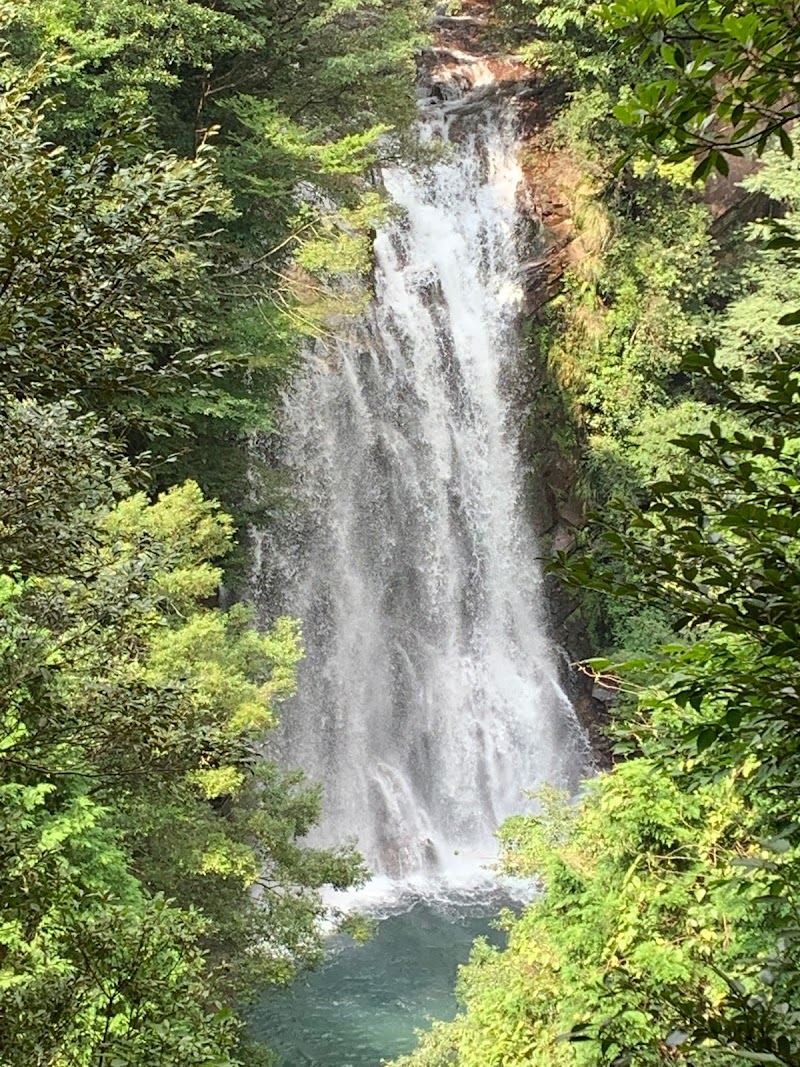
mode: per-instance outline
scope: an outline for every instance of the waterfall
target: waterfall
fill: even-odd
[[[324,819],[318,838],[327,844],[354,836],[373,870],[397,879],[422,872],[446,877],[456,854],[485,857],[493,851],[493,833],[504,817],[525,807],[524,791],[546,783],[573,784],[585,760],[584,742],[560,683],[547,633],[537,546],[525,516],[522,481],[507,383],[519,344],[518,198],[522,181],[514,123],[499,102],[469,106],[476,93],[461,100],[424,100],[420,120],[423,138],[450,146],[441,162],[413,169],[387,168],[382,179],[399,211],[375,238],[375,295],[366,318],[314,348],[285,401],[282,457],[293,477],[297,503],[288,531],[262,545],[255,589],[281,589],[280,609],[301,617],[307,653],[299,675],[299,695],[283,709],[281,756],[323,784]]]

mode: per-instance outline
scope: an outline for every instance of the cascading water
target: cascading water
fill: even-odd
[[[302,618],[307,655],[300,671],[299,696],[283,709],[282,756],[324,786],[324,820],[319,836],[327,843],[354,836],[373,870],[394,878],[447,873],[493,852],[493,833],[505,816],[524,808],[523,790],[548,782],[572,784],[585,759],[583,740],[559,681],[546,634],[536,547],[525,521],[521,474],[504,379],[513,368],[520,298],[517,201],[522,178],[513,123],[498,103],[470,108],[476,93],[457,101],[424,101],[420,119],[424,139],[449,143],[445,161],[420,169],[387,168],[382,180],[401,213],[376,236],[375,298],[365,319],[316,347],[286,401],[283,458],[294,475],[298,504],[289,543],[262,543],[259,556],[274,574],[256,574],[254,589],[281,588],[281,609]]]

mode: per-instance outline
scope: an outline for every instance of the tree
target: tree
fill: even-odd
[[[629,46],[645,57],[657,55],[667,70],[662,76],[638,81],[629,101],[621,104],[615,114],[636,129],[643,143],[677,161],[700,155],[695,177],[702,180],[715,168],[727,175],[729,155],[737,156],[754,147],[760,155],[776,136],[784,152],[791,157],[794,148],[786,130],[798,116],[797,82],[799,70],[794,41],[799,24],[793,7],[771,2],[759,5],[695,0],[682,4],[652,0],[615,0],[603,9],[609,28],[628,37]]]
[[[53,75],[66,101],[48,120],[66,144],[89,146],[109,120],[123,112],[137,118],[156,116],[150,143],[190,157],[212,128],[220,128],[221,163],[243,221],[232,236],[258,256],[285,239],[287,222],[296,207],[287,201],[299,183],[316,173],[324,185],[325,166],[316,166],[315,157],[341,140],[340,156],[359,138],[375,139],[375,131],[406,128],[416,116],[414,55],[425,39],[421,29],[430,12],[424,0],[319,0],[291,5],[271,1],[255,7],[232,0],[221,4],[169,0],[155,13],[150,3],[110,0],[58,9],[43,0],[30,0],[10,15],[12,56],[25,67],[45,51],[55,64]],[[236,177],[242,160],[252,156],[259,160],[258,182],[243,183]],[[300,142],[308,148],[304,154],[295,151]],[[362,159],[359,174],[371,158]]]
[[[192,418],[239,410],[217,375],[237,362],[213,354],[214,314],[220,307],[210,275],[211,226],[231,212],[210,151],[202,145],[191,160],[148,147],[148,125],[105,130],[90,146],[56,146],[45,133],[45,107],[33,104],[45,73],[11,76],[6,62],[0,104],[3,179],[0,195],[0,593],[0,814],[2,845],[0,1010],[15,1026],[0,1025],[1,1062],[107,1067],[182,1063],[225,1067],[242,1062],[242,1025],[230,1007],[266,984],[286,981],[320,956],[321,886],[348,886],[365,875],[354,849],[308,850],[301,841],[318,817],[320,791],[264,759],[257,746],[275,724],[277,704],[292,691],[301,645],[297,623],[281,618],[267,635],[258,633],[246,608],[217,609],[222,559],[233,549],[233,521],[190,480],[153,498],[135,488],[151,485],[154,447],[178,448]]]
[[[370,256],[372,230],[379,216],[374,189],[363,180],[377,159],[395,157],[416,115],[415,54],[424,41],[429,0],[314,0],[302,4],[168,1],[157,8],[144,0],[102,0],[55,6],[47,0],[0,6],[8,46],[3,78],[13,84],[44,54],[46,68],[33,90],[40,144],[51,142],[66,176],[97,153],[98,139],[119,164],[123,162],[109,142],[137,135],[128,162],[139,171],[119,174],[145,196],[142,168],[160,166],[168,179],[186,184],[186,208],[194,196],[199,215],[183,232],[174,216],[175,255],[158,261],[157,250],[147,250],[141,269],[128,275],[125,293],[140,285],[145,303],[152,283],[164,308],[152,307],[152,336],[135,366],[143,372],[132,384],[139,392],[122,399],[138,421],[157,422],[158,437],[138,429],[128,439],[134,452],[146,446],[162,464],[160,485],[185,477],[200,479],[206,492],[220,497],[241,526],[272,521],[282,496],[275,474],[248,454],[253,433],[274,434],[281,393],[297,360],[303,334],[320,329],[319,315],[336,304],[327,276],[330,270],[349,271],[354,247]],[[99,366],[125,380],[127,349]],[[53,263],[61,271],[79,249],[71,242]],[[312,246],[302,271],[288,268],[295,253]],[[84,211],[96,197],[101,209],[110,192],[94,185]],[[25,215],[25,202],[8,204],[17,221]],[[129,226],[145,206],[132,199]],[[39,106],[47,97],[56,102],[43,113]],[[129,335],[137,322],[129,305]],[[64,227],[52,226],[56,242]]]
[[[132,474],[115,447],[109,443],[105,427],[92,416],[81,414],[74,402],[40,405],[31,400],[8,401],[0,407],[0,569],[23,575],[72,575],[86,552],[87,544],[95,536],[98,518],[128,487],[126,478]]]
[[[0,671],[4,716],[0,753],[4,882],[1,888],[6,952],[0,994],[26,1038],[0,1033],[0,1058],[7,1063],[44,1062],[99,1063],[116,1057],[132,1064],[172,1063],[178,1048],[190,1063],[227,1062],[234,1054],[240,1024],[220,1008],[271,982],[283,982],[320,955],[321,885],[347,886],[364,874],[353,850],[313,851],[300,843],[318,816],[319,794],[296,773],[281,771],[258,754],[254,745],[275,722],[275,704],[293,689],[299,642],[296,624],[282,619],[266,636],[255,632],[243,607],[227,613],[204,606],[217,589],[221,573],[212,561],[230,547],[231,522],[190,483],[149,504],[142,493],[101,514],[73,577],[4,578]]]
[[[36,77],[7,87],[0,96],[0,334],[5,394],[44,403],[72,398],[84,410],[102,414],[117,433],[137,433],[142,440],[167,431],[179,416],[179,397],[210,395],[219,364],[218,356],[203,349],[201,324],[207,271],[201,227],[204,216],[228,211],[228,200],[217,181],[211,156],[205,149],[192,162],[143,150],[143,127],[108,132],[78,160],[44,138],[42,110],[31,105],[30,95],[37,83]]]

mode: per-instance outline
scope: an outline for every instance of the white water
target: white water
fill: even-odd
[[[573,784],[585,760],[585,745],[559,681],[547,635],[536,542],[525,521],[519,463],[504,378],[513,370],[520,296],[517,199],[522,178],[513,127],[495,107],[465,118],[457,102],[423,106],[423,135],[455,142],[451,159],[419,172],[392,168],[384,173],[385,186],[404,213],[376,237],[375,301],[366,320],[314,350],[286,402],[283,458],[294,473],[298,504],[290,544],[262,541],[255,590],[282,589],[282,603],[269,605],[302,617],[307,654],[300,672],[298,697],[283,709],[282,757],[324,785],[324,820],[317,840],[330,844],[355,836],[384,892],[386,881],[469,883],[494,853],[493,833],[504,817],[525,808],[523,792],[545,783]]]

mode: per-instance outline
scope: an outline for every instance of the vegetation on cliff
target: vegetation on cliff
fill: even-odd
[[[317,332],[332,300],[330,278],[343,271],[369,270],[369,236],[382,208],[365,187],[362,176],[381,154],[395,154],[415,113],[415,55],[424,37],[426,0],[314,0],[308,3],[192,3],[174,0],[159,5],[131,0],[61,5],[38,0],[2,6],[5,38],[4,83],[15,91],[26,86],[36,105],[39,137],[87,166],[109,140],[126,141],[123,157],[139,168],[173,152],[179,163],[164,180],[169,182],[203,160],[208,178],[201,220],[191,235],[173,218],[177,247],[202,238],[202,251],[162,261],[165,276],[151,280],[151,296],[164,285],[182,301],[181,310],[165,306],[161,323],[175,326],[158,359],[181,363],[193,386],[160,407],[171,431],[146,442],[159,485],[192,475],[242,522],[268,519],[277,502],[274,479],[247,480],[244,443],[253,432],[274,432],[274,414],[269,401],[293,370],[298,335]],[[41,204],[43,189],[32,188],[29,197]],[[132,220],[137,210],[135,194],[128,206]],[[330,217],[337,205],[345,213],[338,219]],[[95,157],[95,173],[102,173],[103,161]],[[204,385],[195,376],[211,371]],[[301,248],[300,265],[289,266]]]
[[[60,4],[30,0],[2,8],[6,45],[0,61],[0,780],[2,879],[0,889],[0,1062],[9,1067],[167,1067],[261,1062],[261,1053],[246,1047],[234,1006],[265,985],[285,982],[320,955],[321,887],[358,883],[365,872],[353,849],[314,850],[301,843],[319,815],[319,791],[270,761],[259,747],[294,684],[302,637],[290,618],[259,634],[245,608],[219,609],[221,569],[236,544],[236,524],[210,494],[223,489],[240,522],[265,508],[245,470],[244,439],[254,431],[271,429],[270,404],[334,271],[364,262],[370,224],[380,206],[365,190],[364,171],[413,111],[414,61],[423,7],[415,2],[329,0],[295,5],[113,2]],[[304,242],[292,277],[286,259]]]
[[[578,161],[588,181],[575,199],[579,246],[560,296],[530,327],[574,426],[584,470],[583,497],[595,511],[578,552],[555,564],[563,579],[584,591],[596,646],[609,654],[593,668],[621,690],[612,725],[618,765],[587,783],[576,802],[545,791],[539,816],[513,818],[501,830],[505,870],[543,879],[543,897],[517,918],[505,916],[510,946],[501,951],[479,943],[458,981],[463,1013],[426,1035],[407,1067],[757,1063],[796,1064],[800,1055],[800,933],[796,895],[799,842],[797,795],[798,490],[797,209],[800,181],[789,124],[797,107],[791,47],[796,32],[792,10],[768,6],[620,0],[608,6],[507,0],[503,35],[535,62],[564,101],[551,130],[550,147]]]

